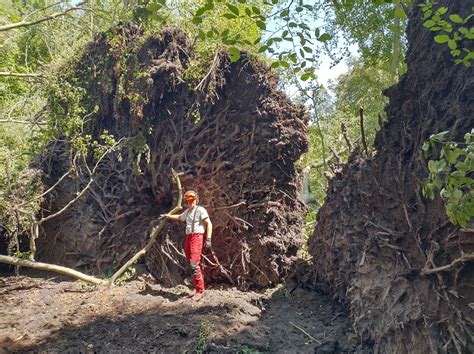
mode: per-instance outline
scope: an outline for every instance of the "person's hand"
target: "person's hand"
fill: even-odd
[[[211,249],[212,244],[211,239],[210,237],[207,237],[205,243],[206,250],[207,249]]]

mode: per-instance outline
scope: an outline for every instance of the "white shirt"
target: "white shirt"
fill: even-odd
[[[194,210],[188,209],[183,212],[180,216],[180,220],[186,221],[186,234],[196,233],[205,234],[205,227],[203,221],[209,217],[207,210],[203,207],[197,206]]]

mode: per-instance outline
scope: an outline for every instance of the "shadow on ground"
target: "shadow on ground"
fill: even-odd
[[[162,352],[238,352],[242,353],[267,352],[300,352],[333,353],[350,352],[363,353],[370,352],[370,347],[359,343],[354,335],[345,309],[327,296],[299,288],[289,290],[283,287],[260,293],[239,291],[235,289],[210,289],[199,303],[194,302],[187,297],[187,287],[181,287],[164,289],[157,285],[150,285],[136,281],[123,287],[97,289],[90,291],[79,290],[77,282],[58,282],[21,277],[3,278],[0,284],[0,300],[4,305],[0,311],[0,348],[9,352],[34,352],[43,351],[66,352],[108,352],[112,351],[129,352],[155,351]]]

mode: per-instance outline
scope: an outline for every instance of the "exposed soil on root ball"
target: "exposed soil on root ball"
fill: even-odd
[[[358,353],[370,353],[370,347],[357,343],[344,308],[333,303],[329,298],[298,288],[288,289],[283,287],[270,289],[262,293],[240,291],[234,288],[208,289],[199,302],[194,302],[187,296],[188,288],[183,286],[168,288],[142,280],[135,280],[122,286],[110,288],[90,288],[81,283],[62,280],[57,277],[48,280],[22,277],[5,277],[0,280],[0,351],[15,352],[43,351],[52,352],[108,352],[112,351],[127,352],[181,352],[185,351],[231,353],[239,352]]]
[[[305,208],[299,197],[299,179],[294,163],[307,148],[306,117],[303,107],[291,103],[277,88],[277,79],[267,66],[252,59],[243,52],[239,61],[232,64],[226,51],[217,52],[209,64],[198,70],[194,66],[192,45],[182,32],[176,28],[166,27],[157,35],[145,39],[138,29],[126,26],[97,36],[85,49],[80,59],[57,80],[79,88],[84,93],[81,103],[88,113],[84,126],[85,131],[98,141],[103,133],[113,134],[116,140],[126,139],[125,146],[119,151],[106,156],[99,166],[90,191],[62,215],[44,224],[43,233],[38,241],[39,259],[80,269],[89,273],[104,274],[116,269],[146,244],[151,229],[160,214],[168,212],[176,202],[177,193],[171,181],[171,167],[178,172],[184,189],[194,189],[200,194],[200,204],[207,208],[214,226],[213,253],[207,254],[203,264],[207,283],[225,283],[245,289],[251,286],[269,286],[277,283],[286,276],[295,260],[297,251],[303,242],[302,226]],[[172,286],[180,283],[189,272],[182,253],[184,226],[169,222],[154,247],[146,256],[146,265],[163,285]],[[42,166],[46,172],[45,183],[50,186],[71,167],[71,147],[58,141],[52,144]],[[67,179],[58,186],[55,195],[44,204],[48,210],[58,210],[75,196],[75,192],[85,185],[89,178],[77,160],[79,176]]]
[[[474,352],[474,347],[474,270],[473,257],[474,251],[473,232],[463,232],[448,221],[440,196],[433,201],[423,198],[421,191],[422,182],[427,176],[427,164],[422,155],[422,144],[432,134],[448,130],[450,139],[462,142],[464,134],[473,127],[474,107],[474,68],[455,64],[447,46],[441,46],[433,41],[433,34],[423,26],[422,13],[418,0],[414,5],[407,32],[409,45],[407,56],[408,70],[398,84],[385,91],[391,102],[387,109],[388,120],[376,136],[376,155],[365,160],[356,152],[330,182],[326,200],[318,215],[318,223],[309,243],[314,265],[314,277],[307,282],[323,284],[340,299],[349,303],[355,329],[362,338],[373,339],[377,352]],[[459,1],[440,1],[439,5],[447,6],[451,12],[465,18],[471,13],[469,2]]]

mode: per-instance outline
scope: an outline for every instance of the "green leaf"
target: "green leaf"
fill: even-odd
[[[205,40],[206,36],[205,32],[203,30],[199,29],[198,33],[198,37],[202,40]]]
[[[446,136],[449,132],[450,131],[445,131],[435,134],[431,135],[429,138],[429,140],[431,140],[439,142],[445,141],[444,140]]]
[[[289,68],[289,66],[290,66],[288,62],[282,60],[281,62],[280,60],[280,65],[285,68]]]
[[[288,25],[290,28],[296,28],[298,25],[294,22],[289,22]]]
[[[434,37],[436,43],[445,43],[449,41],[449,37],[446,35],[444,34],[440,34]]]
[[[240,13],[238,7],[235,6],[231,4],[227,3],[225,5],[227,6],[229,10],[237,16],[239,16]]]
[[[451,50],[455,50],[457,47],[457,45],[456,41],[452,40],[449,40],[448,42],[448,46]]]
[[[289,11],[290,10],[286,9],[284,10],[280,13],[280,17],[285,17],[289,15]]]
[[[252,6],[252,10],[255,14],[259,15],[261,14],[261,10],[257,7],[256,6]]]
[[[239,60],[241,55],[241,53],[239,49],[235,47],[231,47],[230,46],[229,51],[231,55],[230,59],[232,61],[230,62],[235,62]]]
[[[437,164],[434,160],[430,160],[428,163],[428,170],[433,174],[437,174],[438,172]]]
[[[258,51],[256,52],[261,53],[265,52],[268,48],[268,46],[261,46],[258,50]]]
[[[451,14],[449,17],[450,20],[455,23],[464,23],[464,20],[457,14]]]
[[[445,14],[448,10],[448,8],[444,6],[442,6],[435,12],[440,15],[441,15]]]
[[[301,80],[303,81],[307,81],[310,77],[309,73],[305,73],[301,75]]]
[[[423,17],[423,19],[427,19],[427,18],[431,17],[432,13],[432,10],[426,10],[428,11],[424,12]]]
[[[453,200],[454,198],[457,202],[458,201],[462,198],[462,194],[461,190],[457,189],[455,189],[452,194]]]
[[[226,14],[222,14],[224,15],[222,16],[228,19],[233,19],[237,18],[237,16],[233,14],[229,13],[224,13]]]
[[[151,13],[159,11],[162,7],[161,5],[154,3],[153,3],[146,6],[147,11],[151,12]]]
[[[261,21],[256,21],[256,25],[262,30],[266,30],[266,26],[265,22]]]
[[[328,41],[328,40],[332,39],[332,36],[330,34],[326,33],[322,34],[318,39],[319,41],[324,42]]]
[[[426,197],[430,199],[434,199],[434,188],[433,184],[429,183],[425,183],[423,187],[423,193]]]
[[[447,35],[443,34],[438,34],[440,35],[435,36],[435,38],[434,38],[436,43],[445,43],[449,41],[449,37]]]
[[[303,46],[303,50],[308,53],[312,53],[314,51],[309,47],[305,46],[304,48]]]
[[[394,13],[395,17],[399,18],[403,20],[407,17],[404,11],[403,7],[399,6],[396,6],[395,9]]]
[[[435,21],[431,20],[426,20],[428,21],[425,21],[423,25],[425,26],[423,27],[430,28],[432,27],[436,24]]]
[[[193,17],[192,21],[194,24],[198,24],[202,23],[203,19],[202,21],[202,17],[196,16],[194,17]]]
[[[276,61],[271,64],[271,68],[273,68],[273,69],[278,67],[280,64],[278,61]]]
[[[223,38],[226,38],[228,35],[230,31],[227,27],[221,34],[222,39]]]
[[[196,11],[195,16],[202,16],[207,10],[208,12],[208,8],[205,6],[204,6],[200,8]]]

